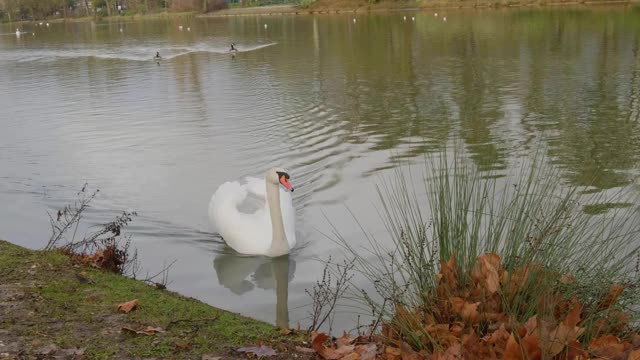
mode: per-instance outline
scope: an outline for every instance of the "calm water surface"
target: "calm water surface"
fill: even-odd
[[[338,255],[337,246],[321,234],[330,232],[329,221],[353,244],[365,244],[365,239],[345,209],[345,204],[355,213],[369,233],[383,237],[384,229],[377,215],[374,187],[401,160],[420,163],[422,154],[431,153],[457,138],[464,144],[469,160],[485,171],[507,172],[517,166],[519,157],[542,144],[567,183],[597,192],[615,191],[638,192],[640,145],[640,13],[631,9],[585,9],[449,12],[437,18],[430,12],[361,16],[343,15],[190,19],[54,24],[47,28],[24,24],[20,38],[15,36],[15,26],[0,26],[0,208],[0,237],[35,249],[44,246],[49,234],[47,212],[71,202],[85,181],[102,192],[85,220],[90,225],[107,221],[124,208],[139,211],[131,229],[145,269],[152,273],[174,259],[170,288],[209,303],[274,323],[306,324],[308,298],[304,290],[313,286],[323,267],[317,260]],[[220,183],[247,175],[260,175],[273,164],[288,168],[292,176],[300,245],[288,260],[238,256],[226,248],[206,217],[209,198]],[[345,309],[338,325],[354,324],[355,316]],[[234,58],[227,52],[229,42],[236,42],[240,51]],[[157,50],[164,57],[159,66],[151,59]]]

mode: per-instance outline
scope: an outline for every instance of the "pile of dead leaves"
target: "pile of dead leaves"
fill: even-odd
[[[510,272],[503,268],[499,255],[489,253],[478,257],[469,279],[463,282],[458,274],[454,256],[447,262],[442,262],[435,294],[426,298],[423,308],[409,310],[397,304],[394,319],[383,326],[382,335],[387,345],[385,352],[387,359],[529,359],[629,359],[640,360],[640,335],[633,331],[628,322],[630,316],[612,308],[624,290],[623,286],[613,284],[608,294],[598,301],[585,305],[574,295],[568,297],[562,293],[562,286],[551,286],[551,284],[568,285],[576,281],[569,275],[558,275],[539,266],[530,265],[517,268]],[[523,322],[518,321],[514,309],[524,302],[534,304],[535,314]],[[527,297],[527,291],[533,287],[538,286],[533,296]],[[589,325],[584,321],[587,314],[591,316]],[[605,315],[595,317],[594,313]]]
[[[613,284],[607,294],[600,299],[592,299],[585,305],[575,295],[567,296],[562,290],[576,281],[569,275],[554,274],[540,266],[528,265],[508,271],[503,268],[499,255],[491,253],[479,257],[468,278],[464,279],[459,276],[454,255],[448,262],[442,262],[437,287],[431,295],[425,295],[424,305],[419,308],[409,309],[398,304],[393,319],[383,324],[381,334],[371,337],[349,337],[346,332],[342,338],[333,339],[322,333],[312,335],[312,349],[325,359],[387,359],[391,360],[460,359],[496,359],[519,360],[557,359],[585,360],[590,359],[618,359],[640,360],[640,336],[629,323],[630,317],[613,306],[626,288]],[[525,302],[536,314],[518,322],[518,314],[514,309]],[[539,288],[532,292],[532,286]]]
[[[62,248],[61,251],[66,255],[72,258],[75,263],[83,265],[106,270],[111,271],[119,274],[126,260],[126,253],[122,250],[117,248],[116,244],[107,244],[103,248],[97,249],[93,254],[78,253],[66,248]]]
[[[345,332],[341,338],[335,339],[331,338],[324,333],[318,333],[312,332],[312,347],[323,359],[364,360],[372,360],[376,359],[378,349],[378,345],[370,341],[370,338],[365,336],[351,337]]]

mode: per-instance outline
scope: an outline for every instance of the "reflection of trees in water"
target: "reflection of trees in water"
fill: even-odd
[[[276,295],[276,325],[284,328],[288,328],[288,283],[293,280],[296,266],[295,260],[288,256],[283,256],[276,258],[240,256],[236,254],[219,254],[214,260],[214,267],[219,283],[237,295],[241,295],[250,292],[256,287],[263,289],[275,289]]]
[[[461,128],[461,137],[468,146],[471,159],[475,161],[481,170],[499,169],[505,167],[505,157],[504,150],[498,147],[499,140],[493,133],[492,128],[504,115],[501,109],[501,100],[498,90],[499,84],[504,83],[498,76],[499,69],[494,64],[490,66],[485,63],[492,59],[481,55],[478,42],[472,25],[470,23],[463,40],[457,42],[455,52],[461,63],[461,69],[452,69],[452,76],[455,80],[455,96]]]
[[[539,131],[544,131],[554,163],[567,170],[566,177],[572,184],[607,189],[627,185],[631,179],[624,171],[637,167],[640,148],[638,123],[634,118],[638,112],[638,102],[634,100],[638,91],[638,41],[637,36],[631,41],[627,32],[605,20],[600,20],[587,29],[576,30],[574,21],[571,31],[549,33],[545,39],[537,38],[529,42],[533,55],[529,71],[530,78],[529,89],[525,103],[528,115],[525,121]],[[547,48],[561,48],[556,57],[549,59],[545,52]]]

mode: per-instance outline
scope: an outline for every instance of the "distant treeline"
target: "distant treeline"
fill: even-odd
[[[52,18],[59,18],[91,16],[129,15],[163,11],[191,11],[206,12],[221,9],[227,5],[225,0],[0,0],[0,19],[7,21],[26,20],[34,20]]]

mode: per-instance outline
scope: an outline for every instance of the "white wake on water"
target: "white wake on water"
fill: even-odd
[[[68,59],[88,57],[100,59],[113,59],[129,61],[152,61],[157,51],[159,52],[162,61],[167,61],[182,56],[193,53],[231,54],[229,46],[213,45],[205,43],[200,43],[190,46],[179,46],[169,47],[161,45],[156,46],[107,48],[52,49],[21,49],[14,51],[0,52],[0,61],[13,61],[18,62],[41,61],[55,61],[62,58]],[[255,51],[278,44],[274,43],[247,45],[235,45],[239,53],[250,52]]]

